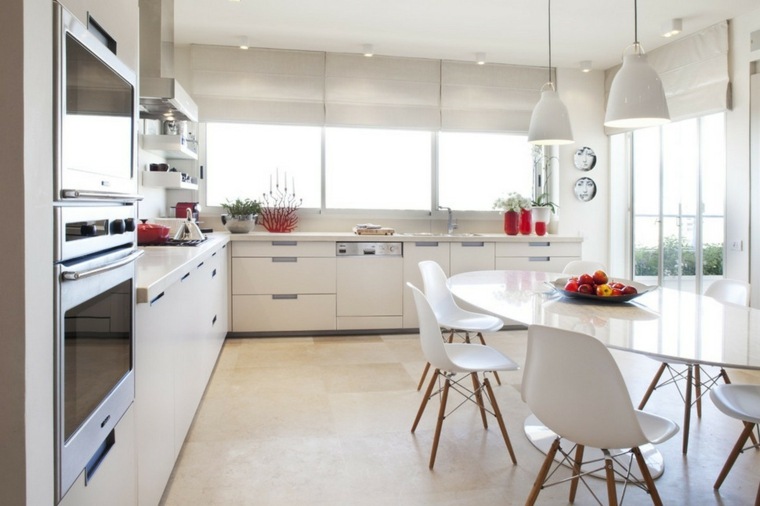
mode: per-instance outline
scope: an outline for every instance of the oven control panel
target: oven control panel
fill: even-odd
[[[56,261],[68,260],[116,247],[122,247],[129,244],[136,245],[136,206],[132,203],[106,206],[63,206],[55,208],[56,231],[57,235],[56,246]]]

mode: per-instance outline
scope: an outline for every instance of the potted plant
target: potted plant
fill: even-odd
[[[548,224],[551,218],[551,214],[555,214],[558,206],[554,202],[550,201],[550,197],[548,193],[543,193],[531,202],[532,206],[532,217],[535,224],[535,231],[537,235],[542,236],[546,234]]]
[[[229,232],[234,233],[248,233],[254,228],[258,216],[261,211],[261,206],[258,201],[247,198],[244,199],[238,198],[233,201],[227,199],[227,203],[222,203],[221,206],[226,212],[221,217],[223,223]]]
[[[504,230],[507,235],[517,235],[518,232],[525,234],[530,234],[531,222],[530,217],[531,207],[530,200],[521,196],[519,193],[513,192],[506,198],[498,198],[493,205],[493,209],[502,209],[504,212]]]

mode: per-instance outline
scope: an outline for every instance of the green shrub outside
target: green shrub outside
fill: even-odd
[[[634,258],[634,271],[636,276],[658,276],[658,249],[636,247]],[[703,275],[723,275],[723,243],[711,243],[705,245],[703,251]],[[679,275],[678,262],[679,239],[674,236],[669,236],[664,239],[664,254],[663,277]],[[681,240],[680,246],[682,250],[680,275],[691,276],[696,275],[695,260],[695,251],[685,240]]]

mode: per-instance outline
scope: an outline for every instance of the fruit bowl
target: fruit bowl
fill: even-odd
[[[570,278],[564,277],[555,280],[549,283],[556,291],[569,298],[590,299],[599,302],[606,302],[617,303],[629,301],[658,288],[657,286],[651,286],[633,281],[614,278],[614,281],[636,288],[637,293],[631,294],[625,294],[616,296],[612,295],[608,296],[602,296],[590,293],[583,293],[575,291],[570,291],[563,289]]]

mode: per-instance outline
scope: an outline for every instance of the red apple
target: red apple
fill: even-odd
[[[577,292],[579,287],[577,281],[570,280],[564,285],[564,290],[571,292]]]
[[[613,289],[617,289],[622,290],[625,286],[623,283],[619,282],[610,282],[608,283]]]
[[[589,285],[593,285],[595,284],[593,278],[590,274],[582,274],[578,277],[578,281],[579,285],[587,284]]]
[[[594,283],[598,285],[602,285],[608,283],[608,277],[606,273],[602,270],[599,270],[595,271],[592,277]]]
[[[612,288],[612,296],[622,296],[623,294],[623,293],[622,289],[616,288]]]
[[[584,283],[578,285],[578,293],[592,294],[596,292],[595,291],[594,288],[592,284]]]
[[[637,289],[633,286],[627,285],[622,289],[622,293],[626,295],[637,294]]]

